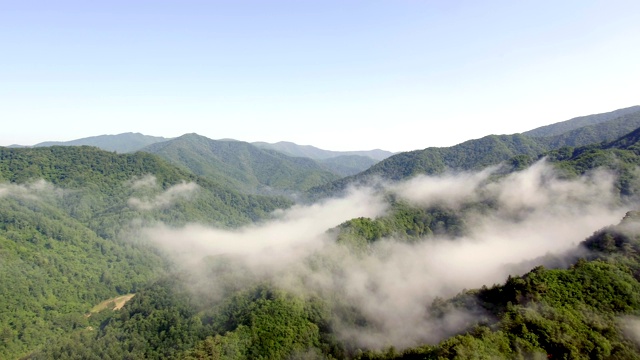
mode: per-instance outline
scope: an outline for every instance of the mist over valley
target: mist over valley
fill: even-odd
[[[2,276],[1,358],[163,358],[378,359],[413,358],[639,358],[637,322],[640,309],[640,216],[637,212],[640,189],[639,109],[635,107],[570,120],[521,134],[487,136],[447,148],[430,148],[396,154],[338,153],[300,147],[315,159],[292,153],[296,144],[286,143],[289,152],[236,140],[214,140],[195,134],[155,141],[134,151],[118,150],[107,144],[73,143],[14,148],[0,147],[0,269]],[[330,170],[320,159],[369,159],[370,167],[349,175]],[[117,145],[119,135],[108,137]]]

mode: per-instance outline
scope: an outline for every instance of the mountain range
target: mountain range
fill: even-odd
[[[421,174],[438,174],[454,171],[476,170],[505,161],[517,155],[535,156],[550,150],[566,147],[577,147],[595,143],[610,142],[640,127],[640,107],[636,106],[607,113],[585,116],[531,130],[522,134],[504,135],[491,135],[478,139],[470,140],[454,146],[441,148],[434,147],[397,154],[377,163],[370,168],[358,174],[337,180],[332,183],[322,185],[310,191],[317,196],[332,195],[345,189],[348,184],[363,183],[373,178],[399,180]],[[543,133],[548,134],[557,134],[550,136],[529,136]]]
[[[636,339],[640,310],[640,213],[636,212],[640,193],[640,106],[572,119],[519,134],[486,136],[446,148],[431,148],[395,154],[378,151],[345,154],[285,143],[267,145],[231,140],[214,140],[192,133],[168,140],[137,134],[106,135],[48,146],[0,149],[0,332],[0,359],[167,359],[467,359],[535,358],[572,359],[640,359],[640,346]],[[373,179],[384,179],[380,186],[336,199],[327,198],[354,184],[364,184]],[[361,166],[367,158],[372,164],[354,175],[341,176]],[[469,287],[470,278],[487,285]],[[316,197],[328,197],[319,202],[305,203]],[[515,253],[526,254],[524,263]]]
[[[50,141],[39,143],[32,147],[65,146],[94,146],[107,151],[112,151],[122,153],[134,152],[144,147],[157,142],[161,142],[169,140],[168,138],[145,135],[138,133],[133,133],[129,132],[116,135],[103,135],[90,137],[63,142],[57,141]]]
[[[339,176],[323,168],[313,160],[308,158],[288,156],[276,151],[261,149],[248,143],[240,141],[228,141],[212,140],[196,134],[187,134],[172,140],[153,144],[140,150],[158,155],[178,166],[188,169],[196,174],[216,181],[245,192],[256,193],[274,193],[286,191],[304,191],[312,187],[337,179]]]

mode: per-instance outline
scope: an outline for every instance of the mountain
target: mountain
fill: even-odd
[[[343,190],[350,184],[363,182],[375,177],[393,180],[400,180],[420,174],[437,174],[447,171],[473,170],[500,163],[518,155],[534,157],[548,151],[565,147],[580,147],[590,144],[611,142],[640,127],[640,105],[607,113],[577,118],[520,134],[506,135],[491,135],[478,139],[473,139],[451,147],[437,148],[433,147],[415,151],[399,153],[379,162],[370,168],[358,174],[346,177],[310,190],[311,198],[323,197]],[[526,134],[553,134],[567,129],[572,129],[554,136],[536,137]]]
[[[317,159],[316,161],[328,170],[343,177],[346,176],[351,176],[366,170],[378,162],[378,161],[366,156],[356,155],[342,155],[340,156],[323,159]]]
[[[533,138],[518,134],[512,135],[492,135],[469,141],[450,147],[438,148],[434,147],[421,150],[400,153],[381,161],[365,171],[356,175],[343,178],[330,183],[319,186],[310,190],[311,197],[320,197],[344,190],[350,184],[363,182],[376,177],[392,180],[402,180],[420,174],[438,174],[450,170],[456,171],[463,170],[478,170],[488,166],[496,164],[522,154],[534,156],[543,152],[548,149]]]
[[[31,359],[100,358],[200,359],[217,358],[256,359],[326,358],[341,359],[463,359],[542,358],[575,359],[606,358],[639,359],[640,353],[632,338],[640,308],[640,213],[630,211],[618,225],[603,228],[574,242],[569,255],[550,255],[530,261],[535,264],[502,280],[446,297],[414,296],[438,291],[438,286],[430,286],[432,263],[424,260],[431,252],[435,261],[439,245],[452,249],[471,246],[461,253],[453,252],[461,260],[482,258],[480,267],[489,265],[488,258],[510,253],[508,245],[532,241],[526,232],[523,238],[504,230],[524,223],[530,233],[544,230],[526,224],[527,215],[534,210],[528,206],[514,214],[504,211],[499,215],[513,220],[506,228],[494,222],[496,237],[505,237],[495,244],[497,251],[481,250],[476,242],[463,239],[466,230],[478,225],[482,234],[488,228],[477,223],[484,214],[491,220],[497,203],[494,198],[447,212],[437,206],[411,206],[390,196],[391,206],[387,214],[376,219],[356,218],[338,226],[337,244],[326,254],[315,254],[308,259],[311,272],[302,280],[318,284],[320,294],[330,292],[328,296],[280,289],[260,274],[253,284],[250,271],[234,257],[210,256],[203,261],[211,268],[198,270],[195,286],[187,275],[174,273],[137,290],[134,298],[117,312],[95,314],[101,320],[94,330],[87,330],[88,320],[75,320],[76,330],[52,339],[29,355]],[[639,134],[635,131],[611,143],[555,150],[544,154],[557,168],[582,174],[599,165],[598,155],[617,156],[620,162],[634,164],[640,153],[635,153]],[[360,334],[365,340],[390,323],[392,330],[403,334],[435,332],[435,337],[421,337],[418,345],[393,348],[385,337],[369,345],[350,344],[349,340]],[[408,314],[424,326],[408,330],[405,323],[398,323],[390,304],[414,304],[417,310]],[[443,267],[444,279],[436,284],[448,289],[458,286],[452,275],[462,270],[452,258],[434,267]],[[285,289],[294,284],[296,268],[286,266]],[[583,183],[578,181],[579,188],[568,192],[580,205]],[[578,225],[570,223],[558,228],[560,239]],[[394,242],[383,239],[401,232],[407,236]],[[497,138],[486,142],[508,144],[515,139]],[[366,307],[359,308],[357,295],[360,290],[368,296],[361,299]],[[332,284],[346,293],[330,291]],[[585,216],[574,208],[571,216]],[[569,184],[564,179],[557,184],[565,188]],[[560,216],[557,207],[550,217]],[[216,286],[221,278],[227,287]],[[402,295],[399,302],[387,302]],[[569,199],[558,199],[561,206]]]
[[[169,226],[181,226],[193,222],[226,228],[247,224],[269,217],[272,211],[290,206],[291,202],[283,198],[271,198],[241,194],[170,164],[159,157],[148,153],[119,154],[85,146],[53,146],[40,148],[0,148],[0,271],[2,300],[0,307],[0,358],[7,359],[17,358],[52,341],[61,335],[100,327],[101,316],[86,316],[96,304],[113,297],[137,292],[162,275],[170,265],[161,253],[134,235],[140,226],[161,222]]]
[[[383,352],[367,351],[358,359],[524,359],[640,359],[636,337],[638,321],[636,315],[640,307],[640,283],[638,275],[640,268],[640,233],[638,233],[639,213],[632,211],[627,213],[619,224],[600,229],[578,246],[587,253],[587,258],[574,260],[568,268],[550,269],[540,265],[520,276],[511,276],[503,283],[462,292],[449,300],[439,299],[432,304],[429,316],[445,321],[451,314],[475,314],[477,320],[467,324],[467,330],[449,337],[434,345],[425,345],[398,352],[393,349]]]
[[[196,134],[187,134],[172,140],[153,144],[141,150],[158,155],[175,164],[189,170],[196,174],[245,192],[252,193],[278,193],[303,191],[308,189],[337,179],[338,176],[324,169],[317,163],[309,158],[293,157],[271,150],[261,149],[249,143],[240,141],[226,141],[212,140]]]
[[[103,135],[84,138],[63,142],[58,142],[52,141],[44,142],[34,145],[34,147],[61,146],[81,146],[83,145],[94,146],[107,151],[114,151],[120,153],[125,153],[137,151],[144,147],[155,143],[170,140],[163,137],[157,137],[145,135],[138,133],[133,133],[129,132],[116,135]]]
[[[300,145],[290,142],[279,142],[275,143],[257,142],[251,143],[259,148],[275,150],[290,156],[305,157],[318,160],[338,157],[348,155],[355,155],[367,157],[379,161],[393,155],[393,153],[388,151],[378,149],[365,151],[333,151],[320,149],[316,147],[308,145]]]
[[[608,142],[612,141],[640,127],[640,110],[628,113],[614,118],[607,121],[592,125],[585,126],[559,135],[548,137],[536,138],[540,143],[545,145],[549,149],[555,149],[567,146],[577,147],[595,143]]]
[[[636,153],[640,153],[640,125],[637,129],[622,137],[604,146],[607,148],[614,148],[632,150],[636,151]]]
[[[551,137],[559,135],[587,126],[594,125],[609,121],[618,118],[622,116],[640,111],[640,106],[634,106],[626,108],[620,109],[610,112],[577,117],[572,119],[548,125],[524,132],[523,135],[534,137]]]
[[[298,168],[303,163],[316,170],[320,165],[308,159],[290,157],[240,142],[213,141],[194,134],[154,145],[178,155],[220,177],[198,175],[155,154],[143,152],[120,154],[86,146],[14,149],[0,148],[0,358],[7,359],[319,359],[500,359],[504,358],[603,359],[640,359],[640,350],[635,340],[640,319],[640,212],[629,211],[619,224],[598,228],[618,221],[627,208],[637,207],[640,190],[640,128],[610,141],[544,151],[546,145],[524,135],[489,136],[447,148],[434,148],[393,156],[372,168],[390,161],[380,172],[401,179],[425,172],[440,173],[449,169],[481,170],[497,161],[513,166],[471,185],[465,174],[462,184],[427,183],[425,188],[439,200],[433,203],[413,202],[400,194],[407,188],[384,188],[380,198],[386,210],[378,216],[351,219],[308,239],[304,238],[310,230],[309,212],[328,218],[347,207],[341,200],[296,207],[281,217],[270,212],[293,205],[286,198],[240,194],[225,172],[236,162],[249,174],[282,171],[281,181],[309,175]],[[609,177],[601,185],[599,167],[615,175],[613,200],[606,202]],[[170,249],[152,246],[142,235],[151,227],[158,241],[169,243]],[[543,158],[549,163],[533,177],[528,166]],[[233,241],[218,248],[212,234],[227,234]],[[556,240],[567,246],[567,254],[545,247]],[[130,299],[120,310],[111,310],[120,295]],[[263,241],[270,241],[264,251],[246,252]],[[252,168],[258,162],[275,164],[268,170]],[[373,206],[371,201],[360,201],[354,204],[361,208]],[[186,261],[170,262],[169,253]],[[478,189],[472,195],[464,191],[469,187]]]

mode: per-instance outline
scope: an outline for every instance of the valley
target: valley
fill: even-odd
[[[192,133],[169,139],[131,133],[0,149],[0,359],[335,359],[640,359],[640,106],[605,113],[583,116],[517,134],[484,136],[449,147],[431,147],[397,154],[382,150],[339,152],[294,144],[216,140]]]

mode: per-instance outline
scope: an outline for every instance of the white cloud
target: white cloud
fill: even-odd
[[[597,229],[620,220],[625,211],[619,204],[613,190],[613,177],[603,171],[570,180],[558,178],[546,162],[541,162],[524,171],[508,175],[492,183],[486,182],[492,170],[479,173],[416,178],[406,182],[388,186],[388,190],[416,204],[426,206],[435,204],[455,208],[473,201],[483,201],[494,204],[492,209],[466,214],[469,232],[462,238],[438,237],[410,244],[390,239],[378,240],[367,253],[354,253],[336,243],[327,230],[347,220],[361,216],[373,218],[384,213],[386,207],[380,194],[366,188],[353,191],[346,197],[308,206],[298,206],[280,213],[277,220],[232,231],[193,225],[177,228],[158,226],[146,229],[145,234],[169,253],[183,266],[195,266],[205,256],[226,255],[237,261],[231,271],[236,273],[234,286],[257,279],[266,279],[280,287],[303,294],[314,294],[336,301],[338,308],[356,308],[368,325],[364,328],[344,321],[338,315],[333,321],[337,334],[345,341],[356,346],[375,348],[393,345],[400,348],[439,340],[446,331],[466,322],[470,314],[458,313],[442,322],[435,323],[427,317],[429,306],[436,297],[450,297],[463,289],[503,282],[513,268],[508,265],[540,257],[550,252],[564,252],[571,249]],[[225,279],[205,279],[211,283]]]
[[[162,193],[153,197],[145,199],[136,197],[133,197],[128,200],[128,204],[133,208],[140,210],[149,210],[168,207],[180,199],[187,198],[197,191],[199,188],[198,184],[182,182],[182,183],[174,185],[170,187]],[[146,187],[151,186],[155,183],[155,178],[152,179],[144,178],[133,183],[134,188]]]

